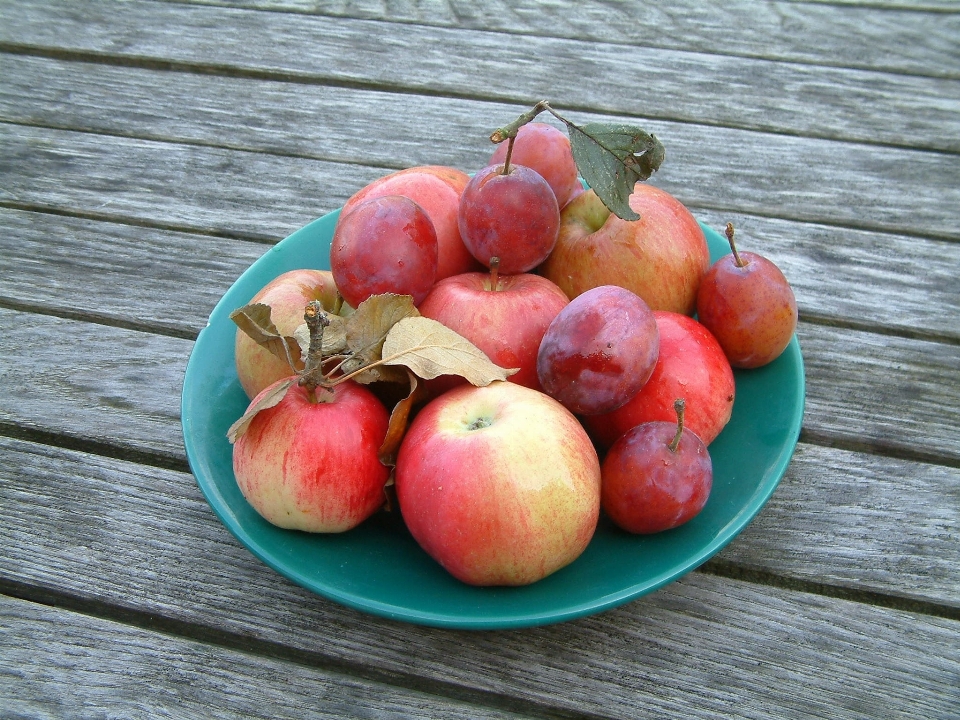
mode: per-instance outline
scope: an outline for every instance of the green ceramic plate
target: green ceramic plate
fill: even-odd
[[[613,608],[665,585],[702,564],[732,540],[767,502],[787,467],[797,442],[804,405],[804,370],[796,337],[779,360],[761,369],[736,373],[737,394],[731,422],[710,447],[715,472],[712,495],[701,514],[684,526],[655,536],[630,536],[603,520],[587,550],[576,562],[541,581],[522,588],[476,588],[457,582],[419,548],[396,515],[379,514],[354,530],[340,535],[315,535],[279,529],[262,520],[240,494],[232,472],[232,448],[226,438],[227,427],[244,412],[248,402],[234,370],[235,327],[228,313],[247,303],[257,290],[280,273],[300,267],[327,268],[330,242],[338,213],[329,214],[298,230],[257,260],[224,295],[198,338],[186,370],[182,400],[182,425],[189,464],[205,497],[224,524],[256,557],[289,579],[329,599],[375,615],[425,625],[481,629],[510,628],[559,622]],[[704,226],[714,259],[728,251],[727,243],[720,235]]]

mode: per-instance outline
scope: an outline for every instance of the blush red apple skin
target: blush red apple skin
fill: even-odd
[[[539,390],[540,384],[537,377],[536,360],[541,341],[549,324],[569,302],[566,296],[555,284],[539,276],[526,273],[499,277],[494,289],[491,273],[463,273],[438,281],[418,309],[423,316],[439,321],[475,344],[496,364],[507,369],[517,368],[518,372],[507,379],[512,382]],[[458,376],[443,376],[447,380],[445,388],[467,382]]]
[[[697,305],[698,318],[716,337],[733,367],[746,369],[759,367],[770,363],[783,353],[793,336],[797,326],[798,312],[795,296],[786,278],[774,263],[758,254],[750,252],[738,252],[743,265],[738,265],[733,254],[722,257],[709,269],[700,286]]]
[[[602,508],[617,526],[631,533],[650,534],[678,527],[699,514],[708,500],[712,487],[712,462],[706,446],[700,438],[685,428],[675,451],[669,447],[677,432],[677,422],[656,421],[642,424],[631,429],[612,446],[602,463]]]
[[[645,300],[651,309],[693,314],[700,282],[710,263],[708,247],[702,229],[687,208],[669,193],[645,183],[637,183],[629,200],[631,208],[641,216],[640,220],[626,221],[611,213],[591,189],[576,198],[563,209],[558,240],[553,251],[539,271],[563,289],[571,299],[591,288],[603,285],[617,285],[630,290]]]
[[[537,357],[538,377],[544,390],[574,413],[588,415],[609,412],[622,405],[639,392],[653,372],[659,352],[659,334],[654,314],[643,300],[628,290],[614,286],[602,286],[591,289],[576,297],[555,318],[544,335]]]
[[[658,360],[649,379],[642,389],[622,406],[609,413],[583,418],[586,426],[601,447],[608,448],[621,436],[636,425],[652,421],[676,422],[675,400],[682,397],[686,400],[685,427],[709,445],[729,422],[735,398],[735,388],[733,371],[718,342],[706,328],[694,319],[681,314],[660,311],[654,313],[659,332],[660,346]]]
[[[486,387],[461,386],[428,403],[414,419],[402,443],[396,464],[396,492],[404,521],[419,545],[453,576],[470,585],[526,585],[547,576],[574,561],[585,550],[595,531],[600,509],[600,465],[594,447],[577,419],[553,399],[532,389],[506,382],[495,382]]]
[[[471,177],[464,172],[452,167],[430,165],[413,167],[389,174],[375,180],[354,194],[344,205],[340,214],[346,214],[362,202],[377,197],[400,195],[411,199],[423,208],[433,223],[438,243],[438,264],[436,278],[440,279],[465,272],[480,270],[481,266],[468,251],[461,238],[457,219],[460,197]]]
[[[533,170],[522,165],[512,164],[505,175],[503,164],[484,167],[472,177],[461,197],[458,219],[461,236],[470,253],[485,266],[490,267],[492,257],[498,257],[502,274],[517,274],[532,270],[545,260],[556,244],[560,218],[556,196],[545,179]]]
[[[574,197],[584,191],[578,176],[578,170],[572,154],[570,140],[564,132],[553,126],[539,121],[522,125],[517,134],[511,156],[511,163],[527,166],[539,173],[552,188],[561,209]],[[502,164],[505,160],[509,143],[505,141],[499,144],[490,159],[488,165]]]
[[[262,303],[271,306],[271,319],[281,335],[291,336],[304,321],[304,308],[310,301],[318,300],[326,310],[334,310],[337,301],[338,293],[332,274],[328,271],[300,269],[284,273],[270,282],[254,295],[249,303]],[[239,328],[235,340],[235,360],[239,381],[248,397],[252,399],[264,389],[278,380],[290,376],[293,370],[289,364],[258,344]],[[297,370],[303,369],[300,362]]]
[[[257,512],[269,522],[279,527],[321,533],[343,532],[355,527],[381,507],[385,501],[384,488],[390,471],[379,461],[378,453],[388,429],[388,413],[380,401],[365,387],[346,381],[332,388],[333,400],[311,403],[305,389],[294,383],[278,405],[259,411],[247,429],[235,442],[233,450],[233,468],[240,490]],[[317,389],[320,398],[325,391]]]
[[[430,218],[418,204],[404,196],[390,195],[362,201],[347,214],[341,213],[334,231],[330,253],[331,270],[338,289],[348,303],[355,308],[370,296],[385,293],[410,294],[416,304],[423,300],[435,282],[438,262],[437,236]]]

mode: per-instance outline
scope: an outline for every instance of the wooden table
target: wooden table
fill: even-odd
[[[960,9],[952,0],[669,3],[408,2],[320,3],[304,0],[75,2],[1,0],[0,10],[0,292],[0,714],[4,717],[181,717],[944,718],[960,716]],[[193,341],[217,300],[246,267],[294,229],[339,206],[358,188],[391,170],[428,163],[478,170],[492,151],[484,136],[543,97],[578,121],[624,119],[657,133],[668,159],[652,182],[674,193],[713,228],[734,221],[744,245],[765,253],[784,269],[798,295],[808,394],[801,441],[785,478],[759,517],[718,556],[676,583],[615,609],[572,622],[515,631],[471,632],[419,627],[361,614],[306,591],[273,572],[236,541],[206,504],[186,463],[179,416],[181,382]]]

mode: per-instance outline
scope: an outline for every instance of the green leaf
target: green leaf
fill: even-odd
[[[662,164],[664,157],[664,148],[656,137],[635,126],[591,123],[581,126],[566,122],[574,158],[581,176],[610,210],[623,220],[637,220],[640,216],[630,208],[629,199],[636,183],[648,179]]]

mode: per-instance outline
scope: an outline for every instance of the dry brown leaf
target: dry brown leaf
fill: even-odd
[[[418,317],[419,313],[413,303],[413,298],[409,295],[401,295],[386,293],[373,296],[363,301],[345,323],[346,344],[347,350],[357,358],[359,363],[354,369],[358,369],[361,365],[379,360],[383,342],[391,328],[400,320],[410,317]]]
[[[282,360],[286,361],[294,371],[303,367],[300,345],[295,338],[281,335],[271,318],[271,306],[261,303],[255,303],[246,305],[233,311],[229,316],[240,329],[260,345]]]
[[[379,451],[379,459],[383,464],[391,467],[395,465],[397,453],[408,426],[410,413],[423,394],[423,387],[418,382],[416,375],[407,369],[402,369],[409,383],[409,393],[395,405],[390,417],[388,431]]]
[[[246,430],[253,419],[260,411],[273,407],[281,402],[289,388],[298,381],[296,377],[291,377],[277,383],[268,391],[258,396],[241,417],[228,428],[227,437],[231,444],[235,443]]]
[[[407,366],[420,378],[429,379],[448,374],[460,375],[476,386],[485,386],[496,380],[505,380],[518,369],[504,369],[494,364],[481,350],[459,334],[434,320],[422,317],[411,317],[398,321],[387,335],[382,347],[383,364]]]

